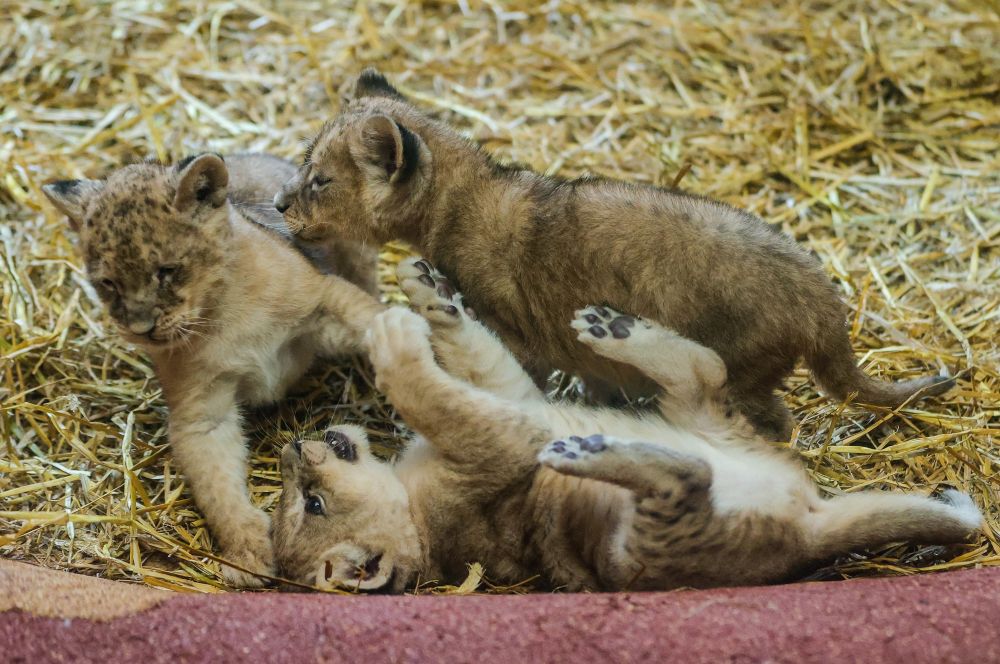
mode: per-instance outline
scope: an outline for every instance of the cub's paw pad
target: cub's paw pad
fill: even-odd
[[[426,260],[409,258],[402,261],[397,267],[397,279],[403,292],[407,295],[414,310],[432,322],[440,324],[453,324],[460,322],[463,314],[474,320],[471,310],[463,306],[461,295],[444,275],[439,272]]]
[[[539,454],[539,463],[559,471],[563,471],[591,460],[594,456],[602,453],[609,449],[609,441],[603,434],[595,434],[587,437],[571,436],[566,439],[556,440],[546,446]]]
[[[575,317],[570,326],[580,332],[579,336],[580,340],[613,338],[618,339],[625,339],[632,335],[632,329],[638,324],[642,323],[642,319],[632,315],[624,314],[603,306],[592,306],[575,312]]]

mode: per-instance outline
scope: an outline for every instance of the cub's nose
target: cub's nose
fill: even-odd
[[[281,190],[275,194],[273,201],[274,207],[282,214],[289,208],[291,203]]]

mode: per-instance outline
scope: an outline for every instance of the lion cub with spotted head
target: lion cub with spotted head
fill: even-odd
[[[259,224],[260,219],[240,212],[245,204],[273,194],[277,179],[264,177],[269,168],[285,170],[288,162],[260,155],[236,156],[228,162],[211,153],[168,166],[146,163],[122,167],[104,180],[67,180],[44,185],[43,191],[70,219],[79,236],[87,274],[125,339],[143,348],[153,360],[169,409],[169,439],[173,456],[222,551],[224,558],[252,573],[271,574],[273,562],[267,514],[252,505],[247,490],[247,451],[241,429],[239,408],[276,401],[317,357],[362,352],[365,330],[382,307],[372,295],[374,266],[366,267],[364,256],[356,256],[342,265],[324,265],[335,272],[340,267],[364,288],[337,276],[322,274],[285,240]],[[256,576],[225,566],[226,579],[237,585],[258,585]]]
[[[579,342],[604,357],[636,367],[663,389],[657,416],[548,403],[510,353],[471,316],[448,282],[425,262],[406,261],[399,267],[399,282],[421,316],[398,307],[376,317],[368,341],[378,383],[417,435],[395,467],[379,462],[370,454],[364,433],[355,427],[331,427],[323,440],[297,441],[282,450],[283,491],[272,532],[279,570],[288,579],[322,588],[400,591],[420,581],[460,582],[470,562],[481,561],[493,582],[516,583],[538,575],[547,585],[577,590],[659,589],[769,583],[793,578],[842,553],[896,541],[959,542],[978,529],[982,517],[968,495],[946,490],[941,500],[917,495],[872,491],[824,499],[796,461],[765,443],[740,413],[727,412],[724,395],[727,369],[717,353],[653,322],[593,306],[578,312],[571,326]]]

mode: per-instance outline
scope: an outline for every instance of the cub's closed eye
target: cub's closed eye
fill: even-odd
[[[331,179],[327,178],[318,175],[311,181],[311,186],[313,190],[320,190],[324,188],[331,183]]]
[[[325,513],[325,507],[322,498],[314,494],[306,496],[305,503],[305,511],[310,514],[321,515]]]
[[[116,293],[118,292],[118,287],[117,283],[113,280],[105,278],[99,281],[99,286],[109,292]]]

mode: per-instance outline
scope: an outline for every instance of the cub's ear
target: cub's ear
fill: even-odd
[[[216,154],[208,153],[181,160],[175,167],[178,180],[173,206],[181,212],[197,205],[208,204],[214,207],[223,206],[227,196],[228,172],[222,157]]]
[[[96,180],[84,179],[80,180],[63,180],[47,183],[42,186],[42,191],[53,204],[69,218],[70,224],[74,231],[79,231],[89,201],[103,189],[104,182]]]
[[[389,83],[385,77],[375,68],[369,67],[362,71],[355,83],[353,93],[350,97],[356,99],[366,97],[385,97],[405,101],[405,97]]]
[[[413,173],[417,166],[420,156],[420,138],[385,115],[376,115],[366,119],[360,131],[353,138],[350,148],[351,154],[361,167],[373,177],[393,184],[407,180]]]

